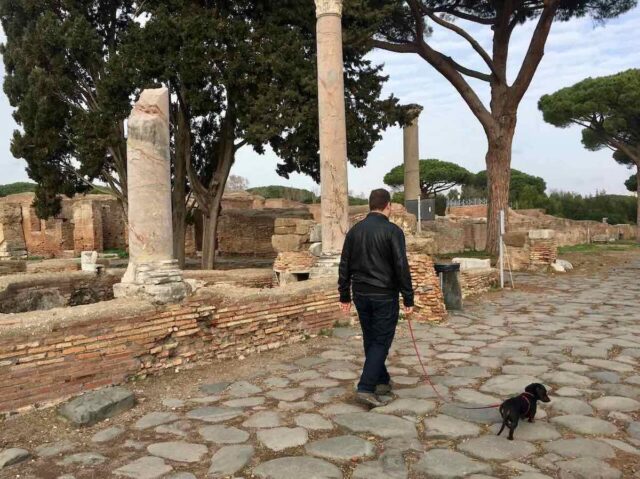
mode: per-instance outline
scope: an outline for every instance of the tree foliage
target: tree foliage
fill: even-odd
[[[603,193],[584,196],[576,193],[566,192],[551,192],[547,200],[545,207],[547,214],[575,220],[590,220],[599,222],[606,217],[609,224],[633,224],[636,220],[636,200],[633,196],[615,195],[610,195]]]
[[[570,87],[564,88],[550,95],[546,95],[541,98],[538,105],[546,122],[558,127],[564,128],[574,125],[582,126],[582,144],[589,150],[595,151],[605,148],[612,150],[614,160],[631,168],[635,166],[636,170],[635,180],[630,179],[624,184],[628,187],[635,186],[635,193],[640,192],[637,178],[640,174],[640,69],[632,69],[610,76],[595,78],[588,78]],[[638,193],[636,219],[640,234],[640,195]]]
[[[420,186],[422,194],[424,198],[433,197],[439,193],[450,189],[455,186],[466,184],[472,179],[473,175],[468,170],[461,166],[453,163],[436,159],[428,159],[419,161],[420,179]],[[395,188],[401,188],[404,184],[404,164],[392,168],[384,177],[384,183]]]
[[[278,185],[268,185],[270,186],[255,187],[248,189],[249,192],[263,197],[267,199],[281,198],[304,203],[315,203],[319,201],[319,198],[313,192],[308,190]]]
[[[638,175],[636,174],[632,174],[625,182],[624,184],[628,191],[632,192],[637,193],[638,189]]]
[[[14,183],[0,185],[0,197],[16,194],[28,192],[34,192],[37,186],[35,183],[25,182],[16,182]]]
[[[458,92],[483,127],[488,141],[486,160],[488,175],[489,213],[488,226],[488,249],[496,254],[498,246],[498,211],[507,207],[512,143],[515,130],[518,106],[529,87],[544,54],[544,48],[553,22],[588,15],[600,22],[623,13],[637,4],[635,0],[521,0],[514,1],[483,0],[368,0],[371,15],[377,15],[378,24],[370,38],[375,47],[398,53],[418,55],[446,78]],[[477,62],[483,66],[478,69],[462,63],[467,57],[455,59],[437,48],[431,41],[443,29],[458,35],[477,55]],[[508,78],[507,63],[511,68],[515,64],[509,61],[509,47],[514,29],[528,20],[537,24],[528,42],[528,48],[520,64],[516,65],[514,78]],[[490,91],[490,100],[488,105],[482,101],[482,95],[474,85],[486,85]],[[460,20],[476,25],[475,30],[486,29],[475,38]],[[491,37],[492,49],[488,52],[478,39],[486,35]]]
[[[543,178],[531,175],[515,169],[511,169],[510,177],[509,202],[513,207],[522,209],[533,208],[543,208],[546,200],[546,183]],[[467,199],[475,197],[487,198],[487,172],[484,170],[473,176],[466,186],[463,186],[462,197]]]
[[[126,156],[122,121],[128,111],[130,89],[121,85],[128,82],[126,76],[115,74],[111,64],[133,19],[134,5],[131,0],[107,0],[99,2],[64,1],[0,0],[0,20],[8,41],[0,48],[6,71],[4,90],[15,110],[14,117],[21,129],[14,132],[11,148],[14,157],[26,159],[28,175],[37,183],[35,204],[39,216],[44,217],[57,213],[60,206],[58,193],[69,195],[90,190],[94,180],[99,179],[109,184],[122,200],[126,195]]]

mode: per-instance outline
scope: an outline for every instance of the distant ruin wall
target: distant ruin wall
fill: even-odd
[[[337,307],[338,295],[333,280],[315,280],[292,285],[285,289],[256,290],[223,286],[202,289],[193,297],[178,305],[155,307],[146,301],[118,300],[88,306],[14,315],[0,315],[0,412],[12,412],[38,405],[52,404],[84,391],[121,383],[132,377],[154,373],[188,363],[219,358],[230,358],[278,348],[286,344],[302,341],[306,335],[330,327],[342,317]]]

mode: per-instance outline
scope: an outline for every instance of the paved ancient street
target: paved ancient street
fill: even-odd
[[[231,382],[193,384],[193,391],[167,392],[154,410],[142,413],[136,407],[125,417],[95,426],[83,440],[68,434],[64,440],[47,444],[12,444],[9,437],[6,447],[28,448],[34,459],[0,470],[0,477],[80,479],[114,477],[179,479],[217,477],[288,479],[517,478],[526,479],[563,478],[607,479],[640,477],[640,259],[637,255],[622,268],[588,277],[577,272],[564,276],[527,276],[524,288],[503,294],[492,293],[471,304],[462,315],[453,316],[445,326],[418,325],[419,348],[441,393],[457,404],[478,405],[493,404],[522,391],[529,382],[542,382],[550,389],[551,403],[541,406],[535,424],[520,423],[513,442],[495,435],[499,418],[496,409],[466,410],[442,402],[421,380],[421,372],[404,322],[389,362],[396,389],[394,399],[386,406],[367,413],[352,401],[353,386],[360,367],[361,347],[357,329],[337,328],[332,338],[310,340],[310,354],[285,362],[263,364],[259,371]]]

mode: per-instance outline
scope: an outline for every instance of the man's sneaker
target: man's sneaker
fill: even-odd
[[[356,394],[356,400],[360,403],[370,407],[380,407],[385,405],[385,403],[379,400],[374,393],[369,392],[358,391]]]
[[[375,394],[380,395],[387,395],[392,392],[392,388],[391,384],[380,384],[376,386],[375,390]]]

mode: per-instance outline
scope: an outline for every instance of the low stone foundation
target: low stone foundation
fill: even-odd
[[[268,350],[303,340],[306,335],[331,326],[343,316],[337,307],[338,297],[334,281],[312,280],[282,289],[257,290],[246,288],[231,288],[227,285],[203,288],[183,303],[167,306],[155,306],[149,302],[120,299],[93,305],[14,315],[0,315],[0,412],[14,412],[35,406],[51,405],[81,392],[124,382],[130,378],[184,365],[191,362],[220,358],[229,358]]]
[[[113,285],[121,280],[118,275],[102,274],[98,276],[94,273],[80,272],[69,273],[13,275],[0,278],[0,313],[21,313],[70,306],[90,304],[113,299]]]

